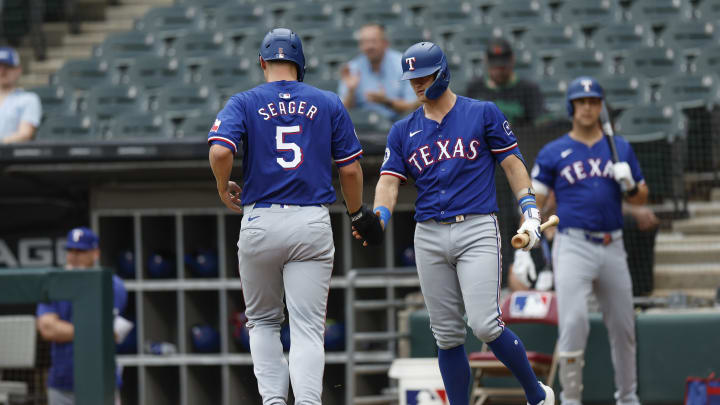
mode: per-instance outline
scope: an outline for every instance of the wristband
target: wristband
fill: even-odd
[[[380,214],[380,218],[383,222],[386,227],[389,221],[391,217],[391,213],[389,209],[387,207],[383,206],[377,206],[379,207],[375,207],[374,212],[379,212]]]

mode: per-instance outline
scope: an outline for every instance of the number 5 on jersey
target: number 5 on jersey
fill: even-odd
[[[277,151],[281,152],[284,151],[293,151],[293,157],[291,161],[288,161],[281,157],[276,158],[277,163],[286,170],[296,169],[303,161],[303,156],[302,149],[297,144],[290,142],[285,142],[285,135],[295,135],[301,133],[301,125],[296,125],[294,126],[280,126],[276,127],[276,139]]]

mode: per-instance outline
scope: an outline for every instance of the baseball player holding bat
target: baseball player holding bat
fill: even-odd
[[[445,55],[437,44],[422,42],[409,47],[402,56],[403,80],[409,80],[422,106],[405,118],[395,123],[389,133],[381,175],[376,188],[374,212],[387,224],[397,201],[398,187],[410,177],[414,178],[417,191],[414,244],[421,287],[429,313],[431,326],[438,348],[439,366],[450,405],[468,405],[471,373],[464,345],[466,332],[465,314],[475,336],[487,344],[494,353],[512,372],[524,389],[529,404],[554,404],[554,392],[538,381],[528,362],[525,350],[519,338],[503,324],[498,302],[501,279],[500,237],[495,213],[498,209],[495,199],[494,174],[496,162],[501,165],[520,204],[525,220],[518,232],[527,234],[529,241],[525,250],[537,246],[540,233],[540,220],[530,179],[517,146],[517,141],[507,120],[495,104],[458,96],[449,89],[450,73]],[[371,244],[380,241],[356,229],[354,236]]]
[[[261,44],[259,62],[267,82],[252,89],[233,95],[218,115],[209,133],[210,161],[220,198],[229,209],[243,214],[238,245],[239,271],[242,283],[254,370],[263,405],[286,405],[291,380],[296,404],[320,405],[324,364],[323,334],[334,252],[333,238],[327,205],[337,200],[331,181],[331,168],[333,161],[338,168],[343,197],[353,218],[353,226],[370,235],[382,232],[379,221],[369,208],[362,206],[362,170],[358,161],[363,151],[348,114],[337,95],[302,83],[305,70],[305,59],[300,38],[289,29],[277,28],[268,33]],[[292,344],[288,363],[283,354],[280,332],[284,319],[283,298],[287,304]],[[243,188],[230,180],[233,158],[240,149],[243,153]]]
[[[539,153],[532,173],[538,206],[543,206],[550,191],[554,191],[560,223],[553,244],[553,265],[559,317],[559,340],[558,345],[560,358],[559,377],[563,390],[560,396],[563,405],[581,404],[583,383],[582,378],[583,357],[589,330],[587,299],[593,291],[599,302],[608,331],[615,373],[616,397],[617,405],[631,405],[640,404],[637,396],[636,349],[632,286],[622,236],[622,207],[623,193],[628,204],[645,205],[649,192],[637,159],[629,143],[619,136],[610,137],[603,131],[600,118],[603,107],[603,90],[598,82],[590,77],[579,77],[570,83],[567,92],[567,109],[572,121],[571,131],[546,145]]]

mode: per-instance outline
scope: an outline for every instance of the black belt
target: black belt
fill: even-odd
[[[461,222],[465,221],[466,217],[467,216],[460,214],[462,215],[456,215],[453,217],[443,218],[439,220],[435,221],[441,224],[452,224]]]

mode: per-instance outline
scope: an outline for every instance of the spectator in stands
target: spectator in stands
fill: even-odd
[[[357,107],[375,111],[390,119],[396,119],[419,106],[416,96],[408,82],[400,80],[402,70],[400,61],[402,54],[395,50],[389,48],[389,43],[382,25],[375,23],[371,23],[363,26],[359,31],[359,48],[362,53],[341,67],[341,80],[339,84],[338,93],[345,107],[349,110]]]
[[[34,137],[36,130],[40,123],[42,111],[39,97],[34,93],[25,91],[17,86],[22,73],[19,54],[11,47],[0,47],[0,143],[7,144],[29,141]]]
[[[40,303],[37,308],[37,328],[43,339],[51,342],[51,365],[48,377],[48,405],[71,405],[75,404],[74,393],[74,374],[73,351],[74,327],[72,321],[72,303],[67,300],[47,303]],[[70,230],[67,236],[65,270],[96,268],[100,255],[98,238],[94,232],[88,228],[81,227]],[[113,274],[114,313],[115,317],[114,330],[116,342],[121,342],[132,329],[132,323],[126,320],[119,315],[124,309],[127,303],[127,292],[120,278]],[[120,374],[118,371],[117,381],[120,387]],[[119,395],[116,395],[116,404],[119,404]]]
[[[486,61],[487,75],[470,81],[465,95],[472,98],[491,101],[497,105],[514,127],[532,125],[544,113],[544,103],[542,94],[536,83],[518,78],[514,70],[515,59],[513,51],[508,41],[502,38],[495,38],[489,41],[486,52]]]

